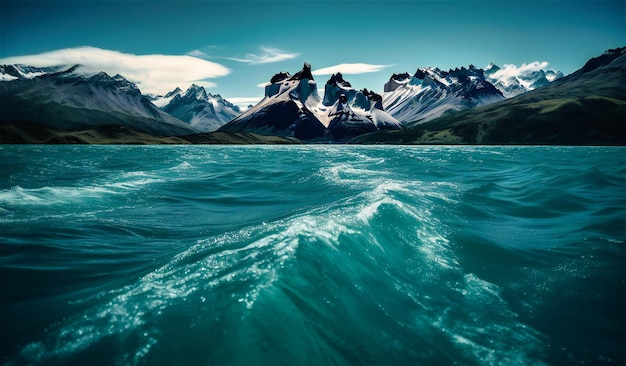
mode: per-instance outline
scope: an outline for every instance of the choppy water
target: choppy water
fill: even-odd
[[[500,147],[368,147],[329,146],[279,147],[213,147],[9,146],[0,146],[0,363],[8,364],[327,365],[443,365],[624,364],[626,360],[626,148]]]

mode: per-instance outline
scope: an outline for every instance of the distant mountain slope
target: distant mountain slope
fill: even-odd
[[[401,131],[379,132],[358,137],[351,141],[357,143],[419,144],[425,143],[446,144],[532,144],[581,145],[626,144],[626,47],[607,51],[598,57],[591,59],[579,70],[568,76],[511,99],[447,116]]]
[[[26,122],[43,125],[58,130],[69,130],[114,125],[123,126],[129,129],[157,136],[170,136],[194,133],[198,130],[160,110],[147,99],[134,84],[119,75],[111,76],[103,72],[90,75],[79,73],[79,65],[62,71],[58,68],[39,69],[21,65],[5,65],[0,68],[1,79],[0,84],[0,123],[13,122]]]
[[[131,130],[123,126],[116,125],[96,126],[73,130],[59,130],[41,125],[22,121],[23,122],[14,122],[0,123],[0,144],[131,144],[135,145],[144,144],[300,144],[301,141],[291,138],[272,136],[265,136],[249,133],[212,132],[181,136],[155,136],[142,132]]]
[[[183,121],[188,123],[194,128],[204,132],[209,132],[214,131],[241,114],[241,110],[236,106],[224,99],[219,95],[208,94],[203,87],[193,84],[187,91],[183,92],[178,88],[168,94],[164,97],[153,100],[153,103],[169,114]]]
[[[435,68],[419,68],[413,76],[408,73],[394,74],[385,85],[382,95],[382,102],[386,111],[406,126],[411,124],[422,123],[447,114],[482,105],[493,103],[504,99],[502,93],[489,82],[485,78],[483,70],[470,65],[468,69],[464,67],[446,71]]]

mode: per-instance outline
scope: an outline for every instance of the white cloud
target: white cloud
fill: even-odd
[[[343,74],[356,74],[371,73],[380,71],[393,65],[377,65],[362,63],[344,63],[316,70],[311,73],[314,75],[330,75],[339,72]]]
[[[143,93],[163,94],[178,87],[183,88],[193,83],[201,84],[210,87],[216,87],[215,83],[205,80],[228,75],[231,70],[220,64],[189,55],[163,55],[159,54],[145,55],[137,55],[124,53],[92,47],[79,47],[75,48],[57,50],[36,55],[19,56],[0,59],[0,64],[25,64],[38,67],[81,64],[80,70],[87,73],[104,71],[111,75],[119,74],[138,85]]]
[[[261,64],[278,62],[287,60],[295,58],[300,55],[297,53],[289,53],[282,50],[276,48],[266,47],[260,47],[261,54],[253,54],[251,53],[247,54],[242,58],[236,58],[232,57],[228,59],[244,63],[255,64]]]
[[[501,69],[494,73],[491,77],[496,79],[500,79],[507,80],[511,78],[516,78],[523,77],[537,71],[543,70],[546,71],[548,67],[549,63],[547,62],[542,62],[537,61],[527,64],[525,63],[518,67],[518,66],[511,64],[505,64]]]

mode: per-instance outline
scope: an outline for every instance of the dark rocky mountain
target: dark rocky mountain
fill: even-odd
[[[273,76],[270,83],[265,88],[265,97],[255,106],[249,109],[239,116],[220,128],[219,131],[232,132],[250,132],[266,135],[287,136],[305,140],[323,139],[327,133],[326,129],[316,116],[317,109],[321,101],[317,91],[317,85],[310,73],[310,65],[305,64],[301,71],[292,76],[287,72],[281,72]]]
[[[316,83],[311,72],[311,66],[305,62],[303,69],[292,76],[287,72],[281,72],[273,76],[265,89],[265,97],[261,102],[221,128],[220,131],[237,132],[253,132],[267,135],[288,136],[307,141],[331,141],[340,142],[363,133],[392,128],[401,128],[398,122],[382,110],[382,98],[376,94],[368,91],[355,91],[340,73],[333,75],[325,86],[325,95],[323,101],[319,96]]]
[[[446,116],[400,131],[379,132],[358,137],[353,140],[354,143],[423,144],[537,144],[560,145],[626,145],[626,47],[607,51],[601,56],[591,59],[579,70],[565,77],[511,99]]]

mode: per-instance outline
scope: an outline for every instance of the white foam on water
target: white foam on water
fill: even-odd
[[[135,283],[97,296],[101,298],[111,297],[111,299],[86,311],[81,315],[70,319],[51,331],[46,339],[26,345],[21,353],[21,357],[28,362],[41,363],[84,351],[90,346],[109,336],[116,336],[123,340],[144,329],[149,322],[148,318],[160,317],[166,309],[230,283],[248,284],[246,292],[238,293],[235,301],[251,311],[265,289],[269,288],[280,278],[282,267],[295,256],[299,245],[304,242],[315,241],[335,248],[338,244],[340,235],[352,232],[333,218],[308,214],[293,217],[273,223],[260,225],[202,240],[176,256],[171,262],[146,275]],[[157,343],[157,338],[148,329],[133,357],[135,363],[144,358]],[[127,354],[118,356],[127,359]]]

